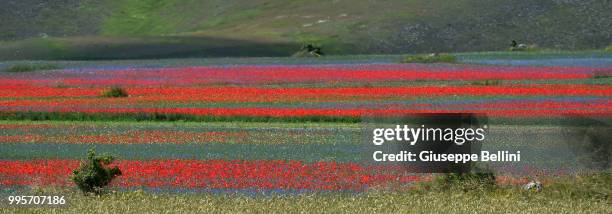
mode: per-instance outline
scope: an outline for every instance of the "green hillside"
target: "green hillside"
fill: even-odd
[[[289,55],[303,43],[313,43],[323,46],[323,50],[331,54],[396,53],[449,52],[496,50],[506,49],[510,41],[514,40],[548,49],[599,49],[612,44],[612,3],[608,0],[588,0],[582,1],[560,0],[487,0],[385,0],[377,1],[355,0],[295,0],[291,1],[275,0],[59,0],[53,1],[35,0],[3,1],[0,10],[0,41],[0,59],[52,58],[132,58],[202,56],[248,56]],[[77,37],[74,45],[70,39],[51,39],[42,37]],[[240,51],[229,51],[219,52],[226,44]],[[93,47],[102,55],[88,52],[83,56],[82,51],[87,51]],[[18,41],[25,39],[29,42]]]

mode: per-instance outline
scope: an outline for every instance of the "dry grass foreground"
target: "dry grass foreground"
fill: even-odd
[[[1,209],[1,213],[302,213],[306,212],[329,213],[468,213],[608,213],[612,208],[609,196],[612,191],[612,174],[605,173],[596,176],[586,177],[561,178],[549,184],[540,193],[525,191],[516,186],[464,191],[461,187],[442,190],[418,188],[412,191],[399,193],[374,191],[360,194],[336,193],[325,193],[290,195],[260,196],[217,194],[160,194],[148,193],[141,190],[108,194],[100,197],[92,196],[84,196],[74,191],[69,192],[69,207],[53,208]]]

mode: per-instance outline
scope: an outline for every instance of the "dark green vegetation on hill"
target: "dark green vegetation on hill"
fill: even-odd
[[[60,0],[53,1],[33,0],[3,1],[0,7],[0,41],[0,59],[84,59],[248,56],[289,56],[303,44],[310,43],[322,46],[326,54],[336,54],[458,52],[492,50],[506,50],[512,40],[528,44],[537,44],[541,49],[604,49],[612,40],[612,4],[607,0],[570,1],[552,0],[535,1],[523,0],[508,1],[502,0],[481,1],[477,0],[445,0],[331,1],[231,0]],[[71,37],[59,40],[55,37]]]
[[[286,43],[271,43],[217,38],[185,36],[153,37],[97,37],[46,38],[36,38],[10,42],[0,42],[0,60],[29,59],[59,60],[63,59],[78,60],[123,59],[168,58],[197,57],[219,57],[230,56],[235,57],[260,56],[285,56],[299,46]]]

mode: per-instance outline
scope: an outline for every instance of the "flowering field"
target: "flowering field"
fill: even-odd
[[[270,65],[228,65],[160,67],[128,67],[96,66],[18,73],[0,72],[0,182],[0,186],[8,188],[30,186],[72,186],[68,177],[88,148],[117,155],[120,159],[116,164],[125,172],[110,185],[120,189],[140,188],[172,191],[255,192],[364,191],[383,188],[408,188],[415,182],[428,179],[428,176],[402,172],[389,168],[378,168],[361,164],[359,149],[362,138],[358,123],[362,116],[375,115],[393,116],[414,113],[466,112],[487,114],[493,123],[531,121],[537,123],[569,115],[576,115],[609,119],[612,114],[612,66],[589,67],[583,64],[556,66],[519,65],[515,66],[454,64],[399,64],[389,63],[345,64],[341,61],[332,64]],[[128,93],[128,97],[104,97],[100,95],[110,87],[120,87]],[[539,133],[560,128],[550,123]]]

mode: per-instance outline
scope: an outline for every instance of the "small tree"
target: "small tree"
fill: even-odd
[[[97,156],[94,149],[90,149],[87,154],[87,160],[83,160],[78,168],[74,170],[71,179],[78,187],[83,193],[93,193],[97,195],[101,194],[104,187],[108,185],[113,178],[122,174],[120,170],[117,166],[110,168],[108,165],[114,161],[114,157],[109,155]]]
[[[310,44],[306,44],[301,47],[299,51],[293,54],[294,57],[320,57],[324,55],[324,54],[321,49],[321,47]]]
[[[111,87],[110,89],[106,90],[102,93],[102,97],[127,97],[128,95],[126,91],[122,88],[118,87]]]

